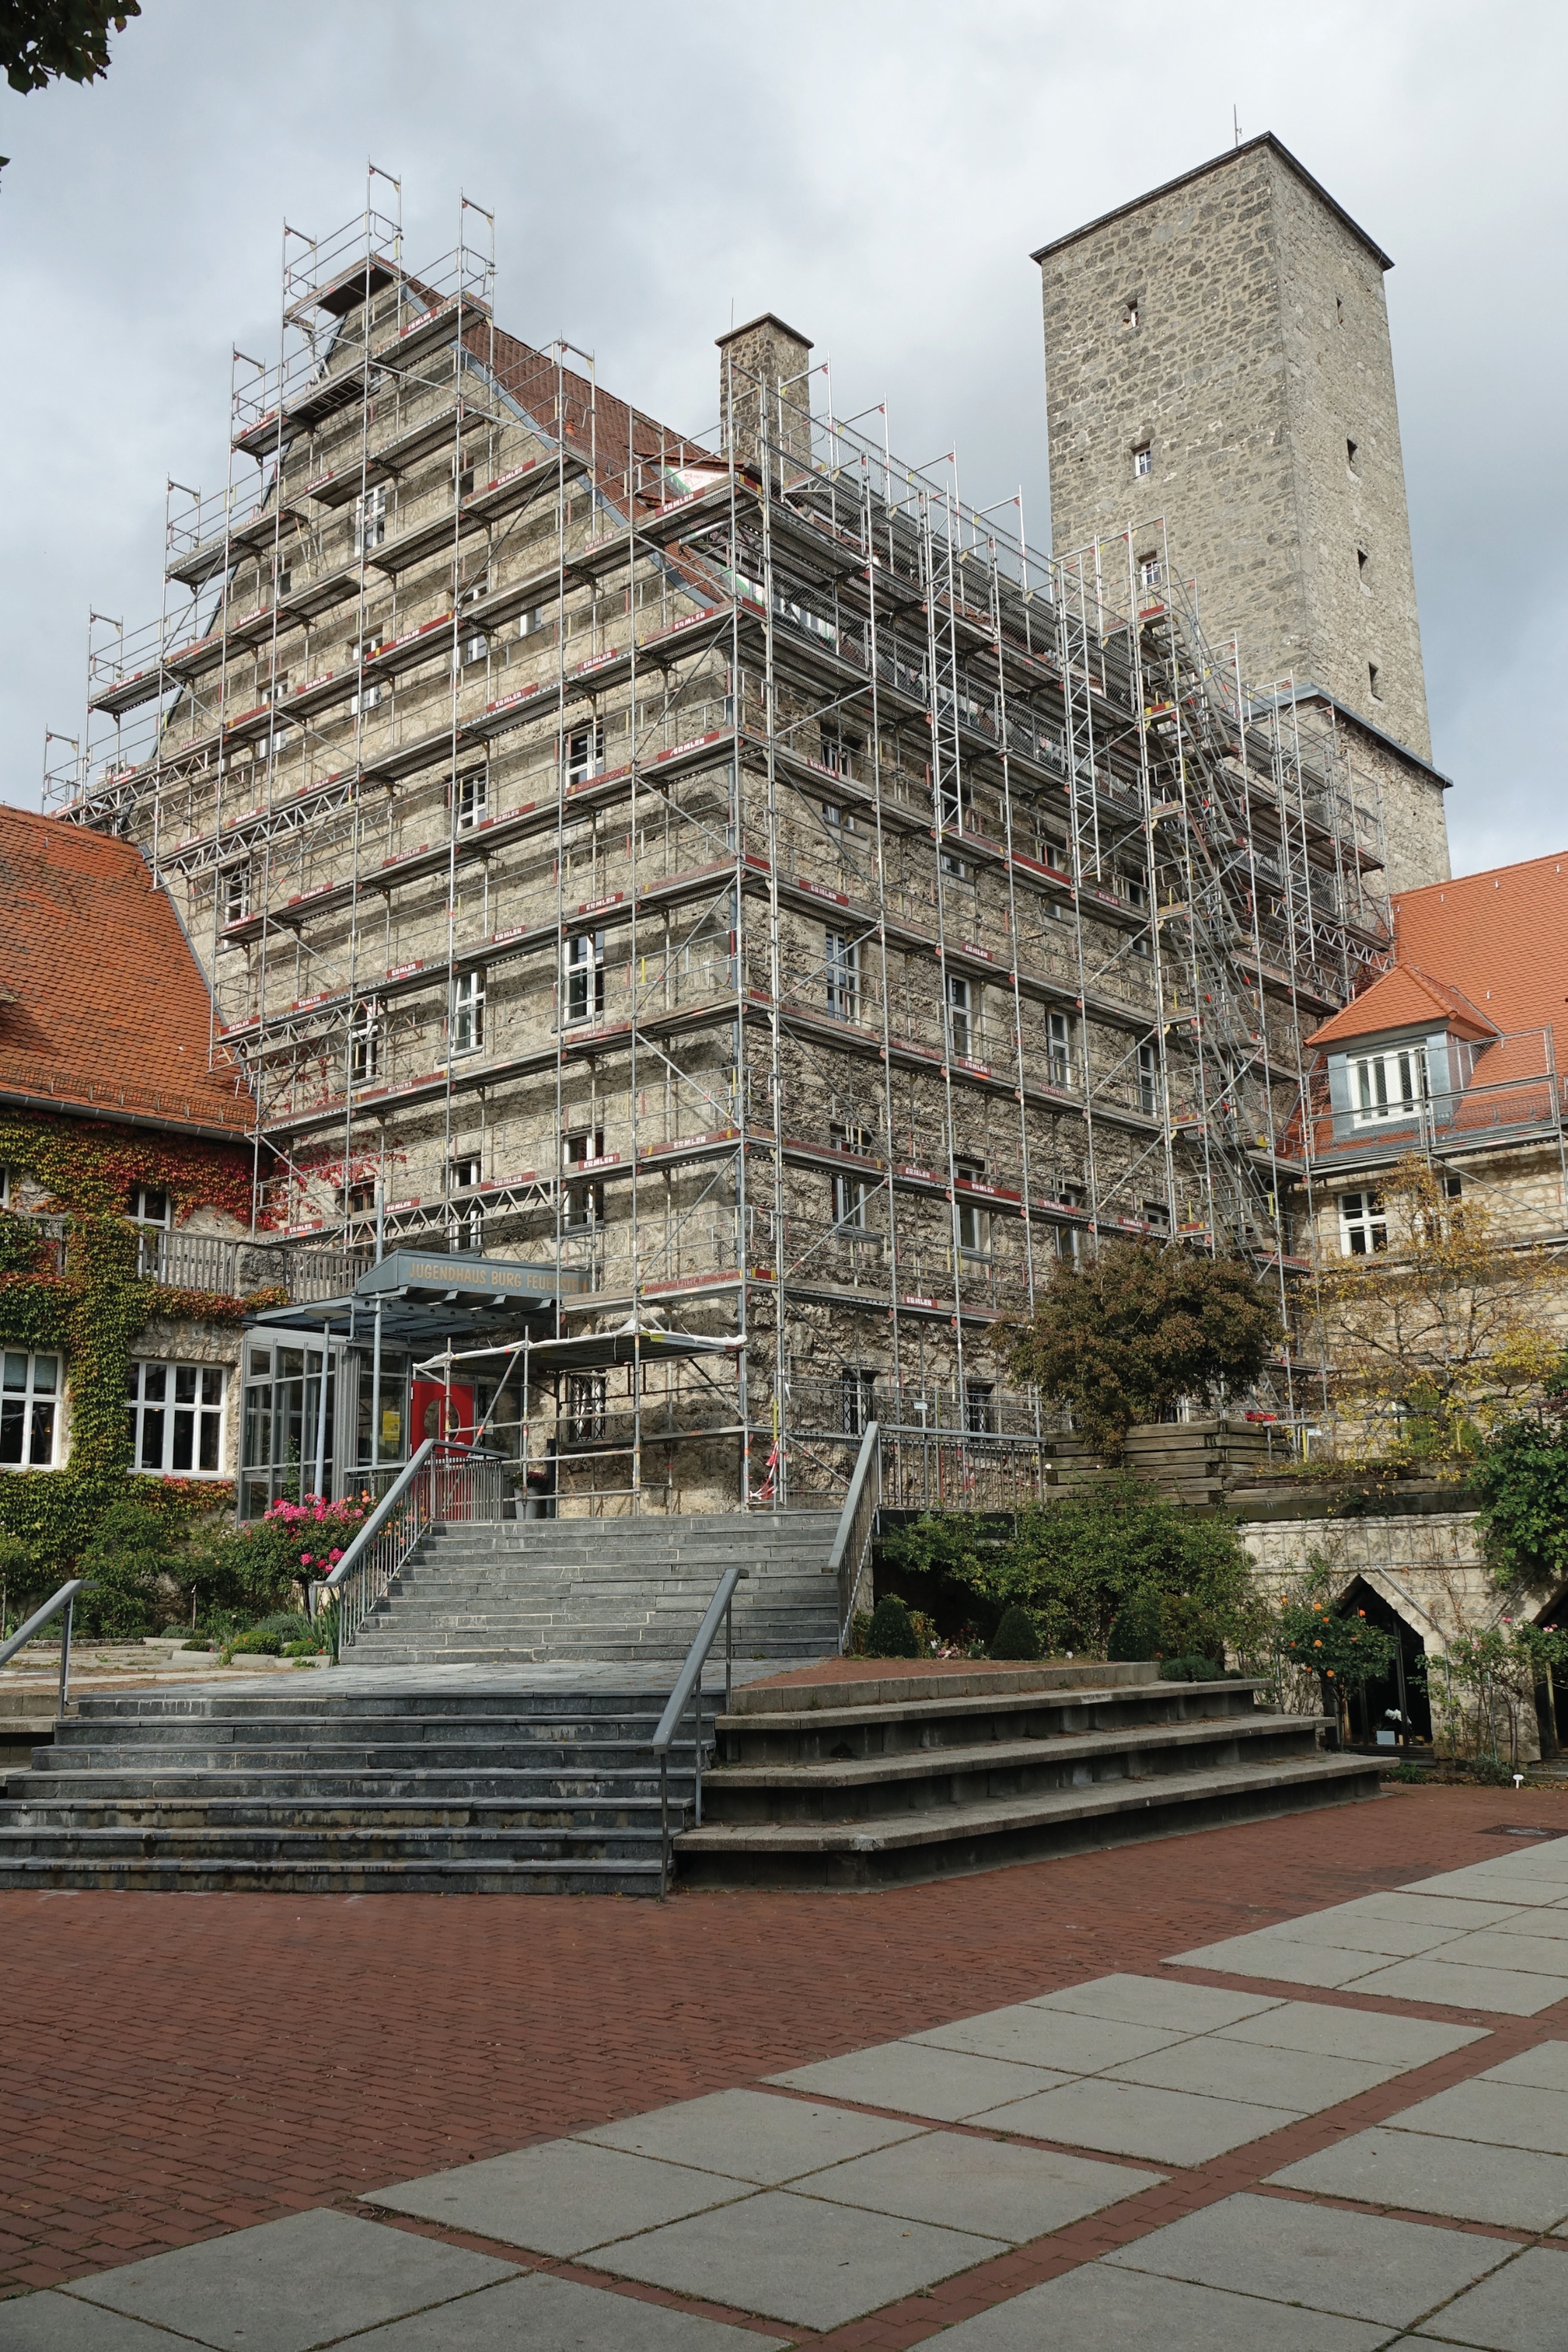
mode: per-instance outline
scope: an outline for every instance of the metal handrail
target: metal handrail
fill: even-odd
[[[312,1615],[328,1597],[336,1604],[333,1646],[334,1664],[342,1664],[343,1653],[431,1526],[446,1515],[440,1506],[452,1498],[450,1472],[479,1471],[499,1512],[502,1456],[431,1437],[423,1441],[397,1478],[371,1510],[330,1575],[310,1586]]]
[[[869,1553],[881,1496],[881,1465],[879,1422],[871,1421],[866,1427],[828,1560],[828,1570],[838,1578],[839,1654],[847,1649],[855,1608]]]
[[[73,1613],[76,1596],[84,1590],[94,1589],[92,1580],[74,1579],[68,1581],[7,1640],[0,1643],[0,1668],[6,1664],[29,1639],[63,1610],[66,1619],[62,1638],[58,1703],[58,1715],[63,1717],[68,1701]]]
[[[695,1692],[694,1782],[694,1825],[701,1823],[701,1674],[721,1621],[725,1628],[725,1712],[729,1712],[732,1697],[733,1636],[732,1632],[732,1599],[739,1582],[749,1572],[742,1564],[725,1570],[697,1633],[651,1742],[659,1768],[661,1840],[661,1900],[668,1889],[671,1862],[668,1772],[669,1749],[686,1709]]]

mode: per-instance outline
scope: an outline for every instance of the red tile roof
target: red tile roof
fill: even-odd
[[[1470,1006],[1459,992],[1433,981],[1411,964],[1400,963],[1378,978],[1306,1041],[1311,1047],[1419,1025],[1430,1030],[1436,1023],[1461,1035],[1477,1040],[1498,1035],[1498,1026]]]
[[[0,1097],[184,1129],[242,1135],[255,1119],[253,1100],[232,1063],[209,1066],[210,999],[205,981],[167,895],[154,887],[148,866],[135,846],[30,812],[0,806]]]
[[[1480,1047],[1451,1129],[1480,1132],[1528,1125],[1552,1115],[1548,1065],[1568,1072],[1568,851],[1404,893],[1393,899],[1396,963],[1316,1032],[1307,1043],[1316,1048],[1428,1022],[1438,1008],[1447,1028]]]

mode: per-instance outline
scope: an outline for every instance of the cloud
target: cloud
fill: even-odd
[[[452,246],[460,189],[497,213],[500,321],[535,341],[563,333],[595,352],[599,379],[679,426],[706,425],[717,410],[716,333],[766,307],[812,333],[842,413],[886,399],[894,446],[918,460],[956,446],[964,495],[981,506],[1023,487],[1031,537],[1047,535],[1043,364],[1033,247],[1224,148],[1237,105],[1245,134],[1272,127],[1397,259],[1389,289],[1437,763],[1458,777],[1449,816],[1459,869],[1564,845],[1555,727],[1568,624],[1559,388],[1564,377],[1562,216],[1568,169],[1554,109],[1568,61],[1568,16],[1551,5],[1387,0],[1380,6],[1189,0],[1187,6],[924,0],[724,0],[699,10],[604,0],[590,13],[474,0],[461,11],[417,0],[149,0],[100,86],[0,100],[0,148],[14,157],[0,195],[0,299],[10,362],[0,376],[0,619],[9,653],[0,683],[5,798],[33,798],[43,727],[78,728],[87,609],[145,620],[159,609],[164,480],[223,483],[230,349],[276,352],[281,222],[321,235],[363,206],[365,155],[402,178],[406,251],[416,258]]]

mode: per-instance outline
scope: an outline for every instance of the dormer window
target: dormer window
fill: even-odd
[[[1359,1127],[1413,1118],[1429,1099],[1426,1047],[1418,1043],[1351,1056],[1349,1063],[1350,1094],[1352,1120]]]

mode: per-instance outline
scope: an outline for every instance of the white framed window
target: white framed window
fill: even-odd
[[[1047,1072],[1050,1084],[1063,1088],[1072,1083],[1072,1026],[1070,1015],[1064,1012],[1052,1011],[1047,1015]]]
[[[1139,1045],[1137,1051],[1137,1060],[1140,1108],[1146,1117],[1157,1116],[1159,1102],[1159,1063],[1157,1047],[1152,1041]]]
[[[247,861],[225,869],[221,877],[223,920],[226,927],[248,919],[251,909],[251,867]]]
[[[458,778],[456,791],[456,823],[458,830],[473,829],[484,822],[489,811],[488,786],[488,772],[481,768],[468,772]]]
[[[949,1048],[953,1055],[966,1058],[971,1055],[975,1024],[972,983],[965,978],[949,973],[945,989]]]
[[[132,1362],[127,1400],[134,1471],[153,1475],[201,1476],[224,1475],[223,1433],[226,1377],[224,1368],[174,1361],[139,1360]]]
[[[826,1003],[831,1016],[845,1021],[857,1021],[859,1011],[859,943],[845,933],[828,929],[825,933]]]
[[[485,975],[483,970],[473,970],[458,976],[454,990],[451,1044],[452,1054],[464,1054],[479,1050],[484,1044],[486,1000]]]
[[[1145,590],[1154,589],[1160,586],[1163,577],[1163,568],[1161,560],[1157,554],[1151,552],[1140,556],[1137,560],[1137,571],[1139,585]]]
[[[563,945],[565,1024],[569,1025],[594,1021],[603,1015],[605,1004],[605,936],[602,929],[574,934]]]
[[[172,1226],[172,1203],[167,1191],[145,1184],[132,1187],[127,1213],[131,1223],[138,1228],[138,1274],[141,1278],[157,1278],[163,1260],[165,1237]]]
[[[479,1254],[484,1246],[484,1208],[479,1201],[459,1197],[473,1193],[482,1182],[480,1160],[477,1155],[456,1156],[451,1163],[450,1193],[455,1196],[451,1214],[452,1241],[455,1251]]]
[[[459,640],[457,656],[457,666],[461,669],[486,662],[489,652],[489,638],[482,631],[470,628]]]
[[[350,717],[356,717],[377,709],[383,701],[384,689],[382,682],[374,681],[357,689],[350,695],[348,708]]]
[[[569,783],[584,781],[600,774],[604,768],[605,730],[602,720],[573,731],[566,737],[566,777]]]
[[[6,1350],[0,1354],[0,1466],[16,1468],[47,1468],[55,1466],[63,1365],[58,1353]]]
[[[1386,1214],[1382,1196],[1373,1189],[1345,1192],[1340,1196],[1340,1231],[1342,1256],[1381,1255],[1389,1247]]]
[[[1428,1098],[1426,1047],[1419,1045],[1412,1045],[1350,1057],[1347,1064],[1352,1120],[1359,1127],[1413,1118]]]
[[[372,999],[355,1003],[351,1013],[349,1028],[351,1080],[356,1084],[366,1083],[377,1076],[379,1069],[380,1038],[379,1008]]]
[[[568,1231],[580,1233],[595,1230],[603,1223],[605,1213],[605,1192],[602,1183],[582,1181],[566,1184],[564,1197],[564,1224]],[[568,1177],[574,1171],[583,1171],[605,1156],[605,1134],[600,1129],[569,1134],[564,1139],[564,1162]]]
[[[1132,470],[1135,478],[1145,478],[1152,474],[1152,446],[1146,443],[1134,448],[1132,452]]]
[[[13,1183],[12,1171],[8,1166],[0,1163],[0,1210],[9,1210],[12,1206],[12,1187]]]
[[[959,1250],[965,1256],[988,1256],[991,1247],[991,1220],[989,1212],[972,1197],[966,1197],[963,1192],[955,1191],[956,1223]],[[955,1185],[984,1181],[985,1171],[984,1161],[966,1159],[954,1159]]]
[[[547,627],[544,605],[537,605],[524,609],[520,614],[518,625],[518,636],[524,638],[543,633]]]
[[[822,817],[825,824],[834,830],[853,833],[858,830],[855,812],[840,803],[825,802],[820,804]]]
[[[354,549],[357,556],[384,543],[386,532],[386,484],[381,484],[368,489],[354,503]]]

